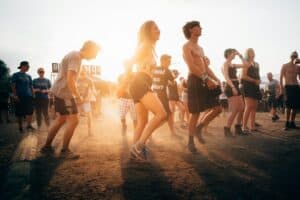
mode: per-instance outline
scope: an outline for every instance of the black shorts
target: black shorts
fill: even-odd
[[[220,99],[219,102],[222,108],[227,109],[228,107],[228,99]]]
[[[133,80],[130,84],[129,88],[130,94],[132,97],[134,101],[134,103],[138,103],[143,96],[148,92],[152,92],[151,88],[152,82],[152,81],[151,77],[147,74],[142,72],[138,72],[133,79]]]
[[[61,113],[59,114],[64,115],[66,115],[77,114],[78,112],[77,106],[74,98],[66,100],[67,99],[62,99],[57,97],[56,96],[54,100],[55,112]]]
[[[157,95],[161,102],[165,110],[168,115],[171,113],[169,105],[169,100],[166,93],[157,93]]]
[[[262,94],[261,94],[259,86],[255,84],[248,81],[243,81],[243,87],[244,97],[247,97],[252,98],[257,100],[261,100],[262,98]]]
[[[286,99],[285,103],[287,108],[292,109],[300,109],[300,86],[296,85],[286,85],[285,88],[285,99]]]
[[[206,110],[220,105],[219,102],[218,96],[219,92],[215,92],[209,89],[206,84],[201,79],[196,76],[192,74],[191,73],[188,77],[187,83],[188,93],[188,108],[190,113],[198,113]]]
[[[225,91],[225,95],[229,98],[233,96],[233,92],[231,87],[227,84],[226,83]],[[236,81],[232,81],[232,82],[238,93],[237,97],[238,96],[242,95],[241,94],[241,92],[239,88],[239,81],[235,80]]]
[[[33,113],[34,104],[33,97],[29,96],[22,96],[24,97],[19,97],[18,96],[19,100],[15,102],[15,115],[18,117],[23,117],[28,115],[32,115]]]
[[[277,108],[279,104],[278,101],[278,100],[274,95],[270,95],[270,97],[269,95],[267,100],[268,102],[268,106],[271,108]]]

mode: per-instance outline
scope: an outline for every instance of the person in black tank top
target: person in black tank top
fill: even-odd
[[[168,84],[168,96],[170,109],[171,113],[169,119],[169,125],[173,127],[173,132],[174,130],[174,126],[176,105],[178,107],[181,112],[182,113],[184,109],[184,105],[183,104],[179,99],[178,88],[177,84],[176,79],[177,78],[179,74],[177,70],[172,70],[172,75],[174,79],[171,83]],[[175,134],[175,132],[172,133]]]
[[[233,123],[236,117],[235,131],[235,135],[243,135],[245,134],[242,130],[241,128],[243,112],[244,108],[244,104],[239,87],[239,80],[237,76],[237,68],[244,68],[245,66],[245,62],[244,64],[243,58],[235,49],[226,49],[224,53],[224,56],[226,60],[223,65],[222,70],[226,83],[225,89],[225,93],[228,98],[229,104],[229,109],[230,113],[228,116],[227,122],[225,127],[224,128],[224,135],[228,137],[234,136],[233,135],[230,130]],[[235,57],[237,55],[239,56],[243,63],[243,64],[233,64],[232,61]]]
[[[255,122],[256,109],[257,109],[258,102],[261,98],[261,95],[259,87],[260,82],[259,69],[259,64],[254,60],[255,56],[255,52],[252,48],[248,48],[250,49],[247,49],[245,57],[247,62],[247,67],[243,68],[242,75],[242,82],[244,95],[245,103],[245,108],[243,116],[243,127],[242,127],[244,131],[256,131]],[[247,125],[249,117],[250,117],[250,130],[248,130]]]

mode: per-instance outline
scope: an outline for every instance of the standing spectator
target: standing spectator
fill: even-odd
[[[38,130],[40,130],[42,121],[42,115],[43,115],[45,122],[48,128],[50,123],[49,120],[49,116],[48,112],[49,104],[49,92],[51,87],[51,83],[50,80],[44,77],[45,72],[44,68],[39,68],[37,71],[39,78],[34,79],[33,82],[33,87],[35,95],[35,102],[36,114],[36,118],[37,122]]]
[[[284,91],[286,102],[285,100],[286,108],[286,122],[284,130],[293,129],[297,129],[297,127],[295,123],[296,114],[298,109],[300,109],[300,87],[298,82],[300,75],[300,71],[299,66],[296,65],[299,61],[298,57],[298,53],[295,51],[291,53],[290,62],[287,63],[282,66],[280,76],[280,94],[283,94],[283,90]],[[283,86],[283,79],[285,83]]]
[[[14,73],[11,80],[12,84],[13,98],[15,102],[15,112],[16,116],[18,119],[19,130],[22,134],[23,130],[22,122],[24,117],[26,117],[26,120],[27,124],[26,129],[29,131],[35,131],[35,127],[34,129],[31,124],[32,123],[33,105],[33,93],[32,80],[31,76],[26,73],[29,69],[29,62],[27,61],[22,61],[19,67],[17,68],[21,71]]]
[[[9,98],[9,94],[11,90],[10,87],[10,83],[9,70],[5,63],[1,60],[0,61],[0,123],[3,123],[2,115],[4,115],[6,118],[6,122],[8,123],[10,122],[9,118],[8,105]]]
[[[188,108],[188,101],[187,84],[186,79],[183,77],[181,77],[179,78],[180,82],[179,87],[179,91],[181,99],[182,103],[183,101],[184,109],[182,111],[181,116],[181,120],[182,122],[181,127],[185,129],[188,127],[189,117],[190,119],[190,114]]]

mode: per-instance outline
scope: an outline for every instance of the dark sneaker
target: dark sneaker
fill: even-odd
[[[293,129],[299,129],[299,126],[298,128],[293,120],[291,123],[290,121],[290,128]]]
[[[257,123],[256,121],[255,124],[256,127],[261,127],[261,124]]]
[[[21,127],[20,126],[19,131],[20,133],[24,133],[24,129]]]
[[[202,130],[203,126],[201,125],[199,125],[196,127],[195,134],[199,142],[203,144],[205,143],[205,141],[202,135]]]
[[[194,143],[188,143],[188,150],[192,153],[196,153],[197,151],[197,150]]]
[[[226,127],[224,127],[224,136],[227,137],[234,137],[230,130],[230,128]]]
[[[45,146],[41,148],[40,152],[43,154],[50,155],[50,154],[54,154],[54,148],[53,150],[52,146]]]
[[[147,160],[147,150],[148,152],[147,148],[143,147],[142,145],[136,144],[134,145],[133,145],[130,151],[131,160],[132,159],[139,161],[143,161]]]
[[[285,126],[283,129],[285,131],[289,130],[290,126],[290,124],[291,123],[287,122],[286,121]]]
[[[30,131],[35,132],[37,130],[35,128],[30,125],[26,127],[27,131]]]
[[[235,124],[235,135],[242,136],[247,136],[246,132],[243,131],[241,125],[237,124],[236,126]]]
[[[74,153],[68,149],[65,150],[63,149],[62,148],[60,156],[65,159],[69,159],[73,160],[81,158],[80,157],[79,155]]]

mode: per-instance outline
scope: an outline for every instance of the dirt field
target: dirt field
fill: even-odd
[[[165,125],[155,132],[149,144],[150,152],[149,163],[135,163],[128,159],[132,136],[132,127],[130,123],[126,134],[122,134],[118,117],[117,100],[104,99],[103,117],[94,121],[93,137],[88,137],[86,121],[83,117],[71,143],[71,149],[82,157],[77,160],[64,160],[60,158],[58,153],[61,147],[62,130],[54,142],[54,146],[57,151],[55,157],[44,157],[39,154],[40,147],[44,144],[47,132],[21,134],[17,132],[16,124],[0,125],[0,157],[1,199],[69,199],[124,199],[128,200],[135,199],[273,199],[292,199],[299,198],[300,158],[300,130],[283,132],[283,116],[279,122],[271,123],[268,113],[259,113],[257,121],[263,125],[258,132],[248,137],[224,138],[223,133],[224,119],[222,115],[212,122],[204,136],[205,144],[196,143],[199,150],[197,154],[192,154],[187,151],[187,131],[182,129],[176,123],[178,137],[170,137],[167,125]]]

